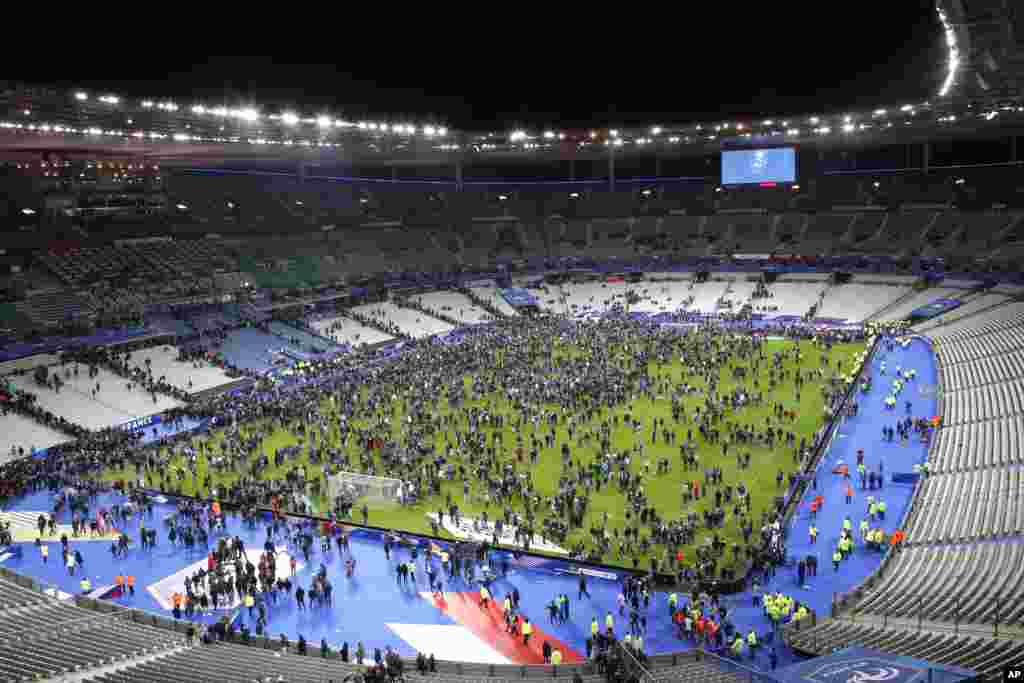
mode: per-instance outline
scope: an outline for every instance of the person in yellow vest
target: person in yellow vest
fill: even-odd
[[[614,619],[610,611],[606,614],[605,623],[607,633],[610,637],[614,635]]]
[[[524,618],[524,621],[522,625],[523,641],[524,646],[527,646],[531,637],[533,630],[532,624],[528,618]]]
[[[862,539],[867,540],[868,536],[869,528],[869,524],[866,519],[862,519],[859,525],[859,528]]]
[[[815,544],[818,535],[818,531],[817,527],[812,523],[809,528],[809,539],[811,544]]]
[[[794,617],[794,620],[798,621],[802,620],[807,617],[808,613],[807,608],[802,605],[797,611]]]
[[[877,511],[879,519],[885,521],[886,505],[885,501],[880,499],[877,503]]]
[[[487,587],[481,584],[480,591],[480,606],[485,609],[488,608],[490,597],[490,593]]]
[[[90,581],[87,577],[83,577],[80,582],[80,587],[83,594],[89,594],[92,590],[92,586]]]
[[[592,618],[591,629],[591,636],[596,640],[599,630],[599,624],[596,616]]]
[[[561,664],[562,660],[562,654],[559,649],[555,649],[551,655],[551,665],[557,666]]]
[[[833,563],[835,572],[838,572],[840,563],[842,559],[842,555],[838,547],[834,551],[832,558]]]
[[[245,607],[249,610],[249,616],[252,617],[254,612],[255,605],[255,601],[254,597],[251,593],[245,594],[244,603]]]
[[[752,629],[751,629],[747,636],[747,644],[750,651],[752,657],[755,656],[758,643],[756,632]]]
[[[637,635],[634,639],[634,648],[637,653],[641,655],[643,654],[643,639],[641,635]]]

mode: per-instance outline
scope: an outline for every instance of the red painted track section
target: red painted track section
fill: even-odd
[[[535,622],[531,622],[533,626],[533,634],[528,645],[524,645],[522,635],[514,637],[506,632],[502,608],[492,600],[486,610],[479,606],[479,594],[471,592],[444,593],[440,596],[424,594],[440,610],[488,644],[513,663],[522,664],[544,664],[542,649],[544,641],[550,642],[551,648],[561,650],[563,657],[563,664],[580,663],[585,661],[584,657],[558,638],[546,632]]]

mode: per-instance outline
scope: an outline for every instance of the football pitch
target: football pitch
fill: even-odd
[[[638,392],[630,399],[578,427],[571,442],[566,422],[558,420],[555,448],[541,448],[538,463],[529,466],[536,492],[546,500],[538,512],[535,530],[540,532],[542,519],[553,515],[547,502],[557,493],[563,472],[561,445],[569,443],[574,461],[588,464],[599,456],[599,438],[579,444],[580,435],[592,428],[595,433],[603,420],[619,416],[611,434],[611,450],[620,452],[632,449],[636,443],[643,443],[643,456],[630,458],[631,472],[643,474],[643,489],[649,503],[666,523],[696,512],[701,519],[693,543],[707,543],[715,532],[728,545],[743,543],[741,518],[733,514],[733,504],[724,504],[725,524],[713,530],[703,526],[703,512],[715,508],[715,488],[698,500],[683,501],[684,483],[697,480],[703,489],[705,467],[721,467],[724,485],[745,484],[751,495],[750,519],[757,539],[763,514],[786,489],[775,481],[780,470],[787,474],[796,471],[795,447],[776,439],[774,448],[754,442],[732,447],[725,456],[720,445],[705,440],[693,418],[698,407],[705,409],[707,381],[700,372],[689,372],[679,356],[665,363],[649,362],[648,373],[655,386],[665,379],[674,386],[685,382],[697,390],[680,398],[688,421],[677,423],[673,420],[671,391],[653,390],[653,398]],[[735,379],[729,366],[746,364],[749,359],[733,357],[719,369],[718,392],[721,396],[740,388],[764,393],[764,402],[729,409],[713,428],[726,436],[726,423],[762,432],[770,424],[810,444],[825,418],[823,389],[834,374],[852,371],[854,358],[864,344],[835,344],[827,354],[823,346],[811,342],[776,339],[765,342],[765,356],[799,347],[799,361],[788,355],[780,368],[786,375],[770,389],[771,362],[761,362],[759,375]],[[440,492],[411,505],[369,504],[369,525],[427,534],[433,532],[429,515],[445,507],[449,494],[465,517],[477,517],[485,510],[492,521],[502,516],[503,506],[487,499],[485,489],[470,475],[468,498],[464,495],[462,479],[443,480]],[[600,526],[606,512],[608,532],[626,527],[629,502],[614,482],[588,493],[590,500],[582,528],[571,529],[562,547],[571,548],[581,541],[588,550],[594,546],[589,529]],[[283,478],[289,469],[307,464],[310,439],[297,436],[289,428],[264,421],[241,425],[242,435],[265,432],[263,452],[272,455],[276,449],[301,446],[301,454],[279,467],[270,466],[259,471],[262,479]],[[518,414],[500,391],[465,402],[453,410],[444,399],[432,403],[435,418],[474,407],[486,407],[505,416],[499,459],[506,463],[516,459],[517,434],[512,426]],[[210,495],[203,485],[208,476],[214,484],[230,484],[252,469],[253,460],[225,472],[210,466],[206,455],[198,454],[195,476],[172,477],[174,491],[187,495]],[[341,445],[333,401],[325,397],[319,408],[330,421],[327,446],[344,450],[356,464],[366,449],[352,439]],[[635,558],[642,570],[648,568],[650,556],[663,561],[667,548],[654,544],[645,552],[621,557],[613,550],[600,558],[605,563],[633,568]],[[697,469],[684,469],[679,448],[691,429],[697,446]],[[653,418],[663,418],[667,427],[678,435],[675,443],[665,443],[660,433],[656,444],[651,441]],[[404,415],[401,400],[384,409],[396,436]],[[454,427],[445,425],[434,432],[436,452],[444,455]],[[536,430],[528,421],[521,430],[528,459],[530,433],[541,437],[549,430],[543,420]],[[207,453],[222,451],[223,429],[206,435]],[[102,475],[106,480],[133,479],[136,475],[133,468],[107,471]],[[796,417],[781,424],[773,417],[773,405],[780,403]],[[797,402],[794,372],[813,372],[813,380],[805,381]],[[183,456],[173,457],[166,472],[185,471]],[[738,468],[736,451],[751,454],[749,468]],[[316,478],[324,476],[321,465],[311,465],[306,471]],[[693,565],[693,546],[682,548],[688,565]],[[719,567],[732,565],[733,553],[721,555]],[[316,510],[327,509],[324,498],[310,498]],[[584,352],[577,348],[559,348],[559,353],[574,356]],[[637,430],[626,423],[626,414],[643,422]],[[666,458],[670,464],[669,472],[658,473],[658,462]],[[378,475],[389,474],[376,454]],[[495,429],[484,426],[488,445]],[[358,504],[353,513],[354,521],[362,521]],[[470,395],[472,377],[463,378]],[[462,418],[456,425],[465,432],[466,422]],[[518,499],[511,507],[522,513]],[[368,419],[354,424],[368,427]],[[465,456],[460,462],[472,470]],[[159,479],[148,480],[159,489]]]

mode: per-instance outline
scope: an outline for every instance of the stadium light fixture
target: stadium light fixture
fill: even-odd
[[[623,146],[624,142],[622,138],[616,138],[614,141],[614,146],[618,147]]]
[[[850,133],[855,131],[856,130],[856,126],[854,124],[850,123],[846,123],[843,127],[843,131],[846,133]]]
[[[611,136],[612,137],[618,137],[619,135],[619,130],[617,129],[612,129],[608,132]]]
[[[79,101],[84,101],[88,100],[88,94],[84,92],[76,92],[75,94],[75,98]]]
[[[194,105],[191,110],[193,114],[202,115],[207,111],[203,105]]]
[[[545,139],[546,139],[550,140],[555,138],[555,134],[554,132],[549,130],[550,131],[545,131],[543,135]]]
[[[188,210],[188,206],[182,203],[178,203],[176,206],[177,210],[184,211]]]
[[[651,128],[651,134],[656,136],[661,134],[662,130],[663,129],[659,126],[655,126]]]
[[[955,182],[956,185],[961,185],[965,184],[965,179],[963,178],[957,178]]]
[[[443,137],[447,135],[447,128],[441,126],[438,130],[438,135]]]
[[[20,212],[24,215],[35,215],[36,213],[37,212],[33,209],[29,208],[23,208]]]
[[[820,118],[816,116],[812,116],[809,120],[811,124],[817,126],[820,122]]]
[[[787,130],[787,135],[794,136],[799,136],[800,132],[799,129],[793,128],[791,128]]]
[[[569,197],[573,199],[577,199],[581,196],[579,192],[571,192],[570,194],[569,192]]]
[[[107,95],[99,98],[101,102],[108,104],[114,105],[118,104],[121,100],[117,97],[112,95]]]
[[[332,124],[331,118],[325,115],[322,115],[317,118],[317,125],[322,128],[329,128]]]
[[[145,100],[141,103],[143,108],[150,108],[154,107],[154,102],[150,100]]]
[[[652,190],[648,188],[644,189],[641,193],[643,196],[649,196],[652,194]]]
[[[558,139],[560,140],[564,140],[565,138],[565,133],[559,133],[558,135]]]
[[[763,125],[766,126],[770,126],[774,125],[774,121],[772,119],[768,119],[764,121],[763,120]]]
[[[508,196],[503,194],[498,196],[499,201],[506,201],[508,198]]]
[[[511,133],[510,137],[510,141],[515,142],[521,141],[521,140],[525,139],[527,135],[525,131],[520,130],[516,130]]]
[[[886,115],[888,110],[884,109],[877,109],[873,112],[874,116],[881,117]]]
[[[436,130],[433,126],[425,126],[423,130],[424,134],[428,136],[432,136],[435,134]]]
[[[291,112],[286,112],[281,115],[281,120],[287,125],[295,125],[299,119],[297,115]]]

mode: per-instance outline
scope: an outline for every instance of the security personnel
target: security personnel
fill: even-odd
[[[87,577],[83,576],[80,582],[80,587],[83,594],[87,594],[92,591],[92,585],[90,581]]]
[[[843,529],[848,532],[852,532],[852,522],[849,516],[846,516],[843,522]]]
[[[524,646],[528,644],[533,631],[533,627],[531,623],[528,618],[524,618],[524,622],[522,626],[523,640]]]
[[[867,540],[868,536],[869,528],[869,524],[866,519],[862,519],[859,525],[860,534],[863,540]]]
[[[488,605],[490,598],[490,593],[487,587],[481,584],[480,591],[480,606],[486,609]]]
[[[842,554],[837,547],[833,554],[832,559],[835,572],[838,572],[840,562],[843,558]]]
[[[880,520],[885,521],[886,504],[883,500],[879,499],[877,503],[877,509],[878,515]]]
[[[752,656],[754,656],[755,651],[758,645],[757,636],[755,631],[751,629],[747,636],[747,643]]]
[[[557,666],[561,664],[562,660],[562,653],[557,648],[552,652],[550,660],[552,665]]]
[[[591,628],[591,636],[596,639],[599,631],[599,624],[596,616],[592,619]]]
[[[606,630],[609,636],[612,636],[614,633],[614,619],[610,610],[605,617],[605,622]]]
[[[818,535],[818,531],[817,527],[812,523],[809,528],[809,535],[811,544],[815,544]]]

